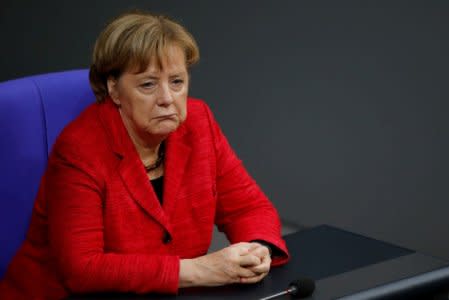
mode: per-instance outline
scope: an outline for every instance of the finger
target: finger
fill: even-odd
[[[270,264],[263,263],[263,264],[249,268],[251,271],[257,274],[266,273],[268,273],[270,269]]]
[[[264,247],[263,245],[257,242],[251,242],[249,248],[250,251],[254,251],[254,250],[259,248]]]
[[[249,269],[256,273],[268,273],[270,269],[271,265],[271,258],[268,254],[267,256],[263,257],[260,264],[256,266],[254,266],[250,268]]]
[[[259,244],[259,246],[250,250],[252,254],[256,255],[261,258],[270,254],[270,252],[268,248],[266,246],[262,245]]]
[[[261,265],[260,263],[259,265],[249,268],[256,272],[261,273],[267,272],[270,270],[271,264],[271,258],[268,254],[268,256],[263,257],[261,261]]]
[[[267,274],[268,273],[264,273],[257,276],[249,277],[244,277],[240,278],[240,283],[245,284],[249,284],[256,283],[262,280]]]
[[[242,242],[238,242],[240,243],[233,244],[229,247],[239,248],[248,249],[252,248],[254,243]]]
[[[259,274],[257,274],[249,269],[250,268],[239,267],[237,270],[237,276],[241,278],[247,278],[259,276]]]
[[[236,251],[240,255],[245,255],[249,253],[252,247],[250,243],[246,243],[242,242],[242,243],[235,244],[231,246],[230,247]]]
[[[270,254],[268,253],[267,255],[261,258],[261,262],[264,263],[268,263],[266,264],[271,265],[272,260]]]
[[[243,267],[257,266],[257,265],[261,264],[262,261],[258,256],[250,254],[245,255],[239,256],[238,260],[238,264]]]

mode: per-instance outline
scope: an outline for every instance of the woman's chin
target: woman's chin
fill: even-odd
[[[164,136],[168,135],[173,132],[179,127],[178,124],[174,124],[174,121],[173,124],[165,124],[162,126],[161,126],[154,131],[153,134],[157,135]]]

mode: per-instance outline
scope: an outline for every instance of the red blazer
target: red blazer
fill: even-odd
[[[211,241],[214,223],[226,234],[231,243],[255,240],[264,240],[276,246],[284,254],[273,259],[273,266],[288,261],[288,252],[280,234],[280,223],[276,210],[247,172],[232,150],[205,103],[189,98],[187,120],[167,138],[166,147],[163,201],[160,205],[135,148],[123,124],[117,109],[109,99],[104,104],[93,104],[65,129],[56,141],[36,199],[29,231],[23,244],[11,263],[4,279],[0,284],[0,299],[60,299],[70,294],[103,291],[176,293],[178,289],[180,259],[197,257],[206,254]]]

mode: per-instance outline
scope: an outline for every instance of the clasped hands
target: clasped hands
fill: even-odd
[[[234,244],[215,252],[199,257],[191,259],[182,259],[180,263],[180,268],[179,287],[206,286],[217,286],[235,283],[244,283],[246,284],[259,282],[267,275],[270,269],[271,259],[268,248],[256,242],[246,243],[248,242],[243,242]]]

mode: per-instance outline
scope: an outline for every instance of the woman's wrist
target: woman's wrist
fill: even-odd
[[[192,287],[197,285],[197,282],[195,264],[193,259],[181,259],[180,261],[179,282],[179,288]]]

